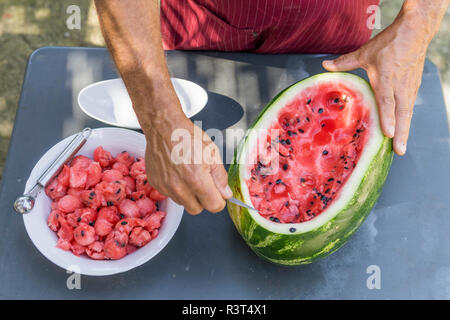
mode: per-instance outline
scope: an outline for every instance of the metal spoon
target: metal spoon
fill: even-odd
[[[230,198],[229,197],[228,201],[237,205],[248,209],[253,210],[258,212],[258,210],[257,210],[251,206],[241,201],[234,197]]]
[[[14,203],[14,208],[17,213],[24,214],[29,213],[33,209],[37,195],[41,190],[47,186],[50,181],[60,172],[64,164],[68,163],[86,142],[92,131],[90,128],[85,128],[84,130],[77,134],[59,155],[56,159],[45,171],[39,178],[31,190],[22,196],[17,198]]]

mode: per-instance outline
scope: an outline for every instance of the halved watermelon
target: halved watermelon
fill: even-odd
[[[229,171],[229,182],[235,197],[252,206],[259,211],[249,210],[228,202],[229,213],[240,234],[251,248],[260,256],[276,264],[293,265],[309,263],[318,258],[325,257],[343,245],[362,223],[377,200],[389,171],[393,156],[391,140],[383,135],[380,126],[376,103],[370,85],[360,77],[347,73],[323,73],[298,82],[281,92],[263,109],[239,147]]]

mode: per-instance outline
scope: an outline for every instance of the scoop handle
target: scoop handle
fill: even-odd
[[[50,181],[60,172],[64,165],[69,162],[85,143],[90,135],[92,131],[90,128],[85,128],[73,138],[69,144],[65,148],[58,156],[55,160],[37,180],[37,184],[38,184],[45,188]]]

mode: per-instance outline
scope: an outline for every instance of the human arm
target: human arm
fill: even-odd
[[[220,160],[218,149],[206,135],[194,136],[194,130],[198,129],[184,114],[171,82],[162,44],[158,0],[131,0],[127,1],[113,0],[95,0],[96,6],[101,27],[106,43],[130,96],[136,114],[147,141],[146,158],[147,172],[151,185],[180,204],[184,205],[188,212],[197,214],[204,208],[212,212],[218,212],[225,207],[225,199],[233,196],[227,182],[227,174]],[[213,151],[215,161],[207,163],[203,162],[195,164],[193,158],[185,163],[174,163],[172,152],[177,141],[172,141],[172,133],[178,129],[187,132],[193,145],[199,143],[203,149],[208,148]]]

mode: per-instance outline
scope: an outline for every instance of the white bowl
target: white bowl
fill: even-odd
[[[157,237],[145,246],[119,260],[93,260],[84,255],[79,257],[75,256],[72,252],[63,250],[56,247],[57,239],[56,233],[47,226],[47,218],[51,209],[51,200],[42,190],[37,197],[33,210],[23,216],[25,227],[33,243],[42,254],[57,265],[67,270],[77,268],[81,274],[98,276],[115,274],[129,270],[143,264],[152,258],[164,248],[176,232],[183,215],[183,207],[168,199],[161,202],[161,209],[167,213]],[[92,158],[94,149],[100,145],[115,155],[125,150],[135,157],[143,157],[145,153],[145,139],[142,134],[131,130],[116,128],[93,129],[90,137],[78,153]],[[33,169],[26,184],[25,193],[31,189],[38,178],[70,141],[74,136],[66,138],[54,146],[42,156]]]
[[[125,86],[121,78],[118,78],[94,83],[84,88],[79,92],[78,99],[78,103],[82,111],[92,118],[110,125],[134,129],[141,129],[136,116],[132,107],[132,103]],[[171,78],[173,86],[180,101],[183,110],[187,117],[191,117],[201,111],[208,101],[208,96],[205,90],[195,83],[187,80],[175,78]]]

